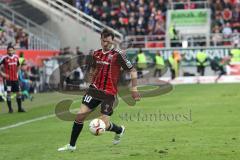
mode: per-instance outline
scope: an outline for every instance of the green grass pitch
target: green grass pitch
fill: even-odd
[[[157,160],[161,159],[170,160],[240,160],[240,84],[212,84],[210,85],[182,85],[176,86],[172,92],[161,96],[149,98],[145,98],[134,107],[128,107],[122,100],[112,117],[112,121],[118,124],[122,124],[126,126],[126,132],[120,144],[116,146],[112,146],[113,133],[105,133],[101,136],[94,136],[89,133],[88,128],[89,122],[86,122],[82,133],[77,144],[77,150],[72,153],[68,152],[58,153],[56,149],[68,143],[72,124],[72,122],[65,122],[60,120],[55,117],[51,117],[11,128],[3,130],[0,129],[0,160],[84,160]],[[58,93],[36,94],[33,102],[24,101],[24,105],[28,112],[24,114],[20,114],[16,113],[9,115],[6,111],[5,103],[1,103],[0,128],[44,116],[53,114],[55,105],[59,100],[69,98],[76,100],[72,108],[78,108],[80,104],[81,98],[76,96],[64,95]],[[162,116],[158,116],[161,112]]]

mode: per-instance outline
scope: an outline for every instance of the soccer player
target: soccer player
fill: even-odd
[[[32,101],[33,100],[33,96],[29,93],[31,84],[32,82],[28,79],[26,79],[26,65],[23,61],[23,63],[20,62],[20,68],[18,72],[19,82],[21,87],[22,95],[22,100],[24,100],[26,98]]]
[[[22,108],[22,104],[20,88],[18,80],[18,76],[19,60],[18,56],[14,54],[15,52],[15,50],[13,46],[9,45],[7,48],[7,55],[2,57],[0,64],[4,71],[3,72],[1,68],[0,72],[1,76],[3,76],[5,80],[5,87],[7,91],[7,103],[9,111],[9,113],[13,113],[13,111],[11,103],[11,92],[13,92],[17,94],[16,99],[18,107],[18,112],[24,112],[26,111]]]
[[[126,55],[119,50],[114,49],[113,43],[114,37],[114,33],[108,29],[104,29],[101,34],[101,43],[102,49],[94,51],[92,59],[90,72],[91,76],[91,84],[85,94],[82,100],[82,104],[73,125],[71,134],[70,143],[61,148],[58,149],[58,151],[64,151],[68,150],[73,151],[76,149],[76,142],[82,130],[84,121],[89,114],[100,104],[101,110],[101,119],[105,122],[106,126],[106,131],[115,132],[115,136],[112,144],[118,144],[125,130],[125,126],[119,126],[110,121],[110,117],[113,113],[113,107],[117,92],[117,83],[120,76],[120,72],[121,68],[130,72],[132,85],[131,92],[133,99],[137,101],[141,99],[137,89],[137,73],[133,66],[129,60],[127,60]]]
[[[231,58],[232,57],[226,56],[223,58],[222,59],[217,65],[219,65],[217,67],[217,71],[219,71],[218,77],[215,79],[215,83],[219,82],[218,81],[222,76],[227,74],[226,70],[226,66],[230,64]]]

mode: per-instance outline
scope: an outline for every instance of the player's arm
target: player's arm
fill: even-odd
[[[4,73],[2,64],[0,67],[0,76],[4,77],[5,78],[9,77],[8,76],[8,75]]]
[[[134,100],[139,101],[141,98],[137,88],[137,72],[135,68],[133,68],[130,70],[131,82],[131,86],[132,84],[131,88],[131,92],[132,96],[134,99]]]
[[[3,67],[4,69],[3,65],[4,61],[4,57],[3,60],[1,57],[0,64],[0,76],[5,77],[3,78],[8,78],[10,76],[5,73]]]
[[[140,99],[140,95],[137,88],[137,72],[135,68],[134,68],[132,64],[127,58],[126,54],[120,52],[118,58],[121,66],[124,70],[129,71],[131,78],[131,93],[134,100],[139,101]]]
[[[93,79],[93,78],[96,74],[97,70],[96,69],[96,61],[94,57],[94,53],[93,55],[91,55],[89,64],[87,64],[90,69],[89,71],[89,75],[87,77],[87,82],[90,82],[91,83]]]
[[[92,82],[93,80],[94,75],[96,75],[96,70],[93,66],[92,68],[91,66],[88,78],[88,82]]]

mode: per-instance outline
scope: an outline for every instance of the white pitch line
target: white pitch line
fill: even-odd
[[[17,127],[27,124],[34,122],[39,121],[46,119],[51,118],[55,116],[55,114],[51,114],[53,115],[44,116],[36,118],[30,120],[22,121],[24,122],[19,122],[15,124],[3,127],[0,128],[0,131],[7,130],[8,129]]]
[[[50,118],[57,116],[54,114],[50,114],[52,115],[48,115],[32,119],[21,122],[16,123],[16,124],[5,126],[0,128],[0,131],[2,131],[12,128],[14,128],[24,125],[38,121],[44,120]],[[76,103],[77,102],[81,100],[75,100],[72,104]],[[78,108],[76,109],[70,110],[73,111],[77,111],[80,109]],[[118,96],[119,100],[121,100],[120,96],[119,98]]]
[[[21,122],[15,123],[17,124],[10,125],[3,127],[0,128],[0,131],[3,131],[11,128],[15,128],[26,124],[32,123],[34,122],[43,120],[54,117],[57,115],[55,114],[50,114],[52,115],[48,115],[32,119]],[[70,110],[72,111],[76,111],[80,109],[78,108],[76,109]],[[73,102],[73,104],[79,101],[81,100],[77,100]]]

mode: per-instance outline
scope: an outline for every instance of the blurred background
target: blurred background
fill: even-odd
[[[65,76],[65,80],[55,81],[56,85],[72,83],[79,85],[84,85],[84,76],[88,71],[84,65],[89,61],[88,56],[96,49],[100,48],[100,33],[102,29],[107,27],[115,33],[116,37],[115,40],[117,44],[123,41],[132,41],[132,46],[126,51],[130,60],[135,64],[138,71],[138,78],[144,78],[145,75],[152,77],[158,77],[162,80],[168,81],[174,84],[207,83],[233,83],[240,82],[240,33],[240,4],[239,0],[121,0],[105,0],[101,1],[95,0],[0,0],[0,56],[6,54],[6,48],[9,43],[13,44],[16,48],[16,53],[25,61],[26,67],[24,68],[25,78],[30,79],[31,83],[30,92],[45,92],[50,90],[48,85],[50,77],[55,69],[67,60],[71,60],[77,57],[72,67]],[[127,79],[129,75],[124,75],[123,80]],[[2,79],[1,81],[1,91],[3,92]]]

